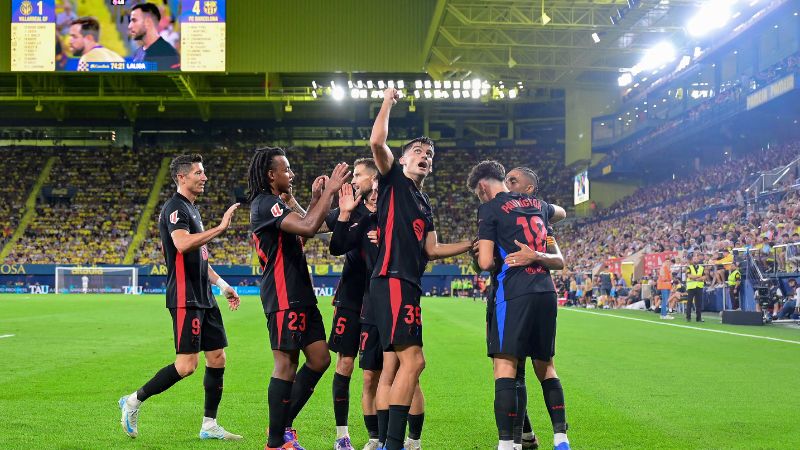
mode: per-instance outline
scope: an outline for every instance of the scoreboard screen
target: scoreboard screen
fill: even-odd
[[[574,176],[574,206],[589,200],[589,184],[588,171],[584,171]]]
[[[113,72],[159,72],[164,71],[209,72],[224,71],[226,58],[226,0],[94,0],[11,0],[12,13],[11,36],[11,70],[29,72],[60,71]]]

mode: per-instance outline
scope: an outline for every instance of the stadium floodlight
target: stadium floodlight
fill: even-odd
[[[446,89],[451,89],[452,83],[450,80],[445,80],[443,83],[443,87]]]
[[[471,81],[469,80],[465,80],[463,83],[463,88],[466,89],[471,89]]]
[[[433,96],[435,99],[439,99],[442,98],[442,91],[438,89],[435,89],[433,92]]]
[[[390,88],[394,88],[395,86],[395,84],[393,80],[389,80],[387,83],[387,86]]]
[[[335,100],[340,101],[344,98],[345,94],[343,89],[340,87],[336,86],[332,88],[331,94],[334,99]]]
[[[630,72],[634,76],[643,71],[649,71],[660,66],[671,62],[676,59],[676,51],[673,45],[667,41],[663,41],[647,51],[640,62],[633,67]]]
[[[442,84],[441,81],[437,80],[433,83],[435,89],[440,89],[442,88]]]
[[[419,90],[415,90],[414,93],[414,97],[418,99],[419,99],[421,95],[420,96],[420,92]]]
[[[735,3],[735,0],[710,0],[703,5],[700,9],[688,22],[686,28],[689,34],[694,37],[702,37],[713,31],[721,28],[726,25],[732,16],[731,6]]]
[[[357,80],[356,85],[359,89],[363,88],[364,85],[362,80]]]
[[[432,84],[430,80],[426,80],[425,79],[424,84],[425,89],[430,89],[432,88]]]
[[[378,88],[381,89],[385,89],[385,84],[383,80],[379,80],[377,84]]]
[[[455,89],[459,89],[461,88],[461,84],[460,80],[457,80],[453,81],[453,88]]]
[[[359,92],[359,98],[364,99],[366,99],[368,96],[368,91],[365,89],[360,89]]]
[[[473,89],[472,92],[472,97],[475,98],[480,98],[481,94],[481,91],[478,89]]]
[[[312,85],[313,89],[317,89],[318,87],[316,81],[313,81],[312,79]]]
[[[418,79],[419,80],[415,80],[415,88],[418,89],[422,89],[423,87],[423,81]]]
[[[366,84],[368,89],[373,89],[374,85],[372,80],[367,80]]]
[[[318,99],[318,95],[316,91],[317,90],[312,90],[312,94],[311,92],[312,97],[316,99],[317,97]]]
[[[460,99],[461,97],[461,92],[458,90],[454,90],[452,93],[452,97],[455,99]]]
[[[600,41],[600,37],[598,33],[596,32],[595,32],[591,34],[592,39],[595,44],[599,43]]]
[[[431,91],[429,90],[425,90],[424,92],[424,96],[426,99],[430,99],[432,96],[433,95]]]
[[[509,92],[509,98],[511,99],[515,99],[517,96],[517,89],[510,89]]]
[[[353,88],[352,90],[351,88],[351,97],[354,99],[358,99],[360,94],[359,95],[359,91],[357,88]]]
[[[400,89],[404,89],[405,85],[403,80],[398,80],[397,83],[397,88]]]
[[[623,87],[627,86],[633,82],[633,75],[629,72],[625,72],[619,76],[618,79],[618,85],[619,87]]]
[[[470,98],[470,91],[467,90],[463,90],[462,93],[462,97],[465,98]]]
[[[354,84],[352,80],[348,80],[348,88],[350,89],[354,88]]]
[[[487,95],[489,91],[489,89],[487,88],[482,88],[480,92],[481,92],[481,95]]]

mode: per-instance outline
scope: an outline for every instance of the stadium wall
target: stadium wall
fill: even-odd
[[[326,0],[306,0],[298,2],[287,2],[283,0],[261,0],[228,2],[227,57],[229,72],[301,72],[369,71],[374,72],[421,72],[424,64],[423,46],[436,2],[413,0],[341,0],[334,2]],[[331,21],[335,16],[336,26],[332,26]]]
[[[625,197],[634,194],[639,187],[639,184],[634,182],[615,182],[592,180],[590,183],[590,198],[596,203],[598,207],[604,208]]]

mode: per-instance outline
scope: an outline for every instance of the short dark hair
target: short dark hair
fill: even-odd
[[[276,147],[263,147],[256,150],[251,160],[248,172],[248,202],[252,202],[261,192],[266,192],[270,190],[269,180],[266,173],[273,167],[274,159],[280,156],[286,156],[286,152],[282,148]]]
[[[366,158],[360,158],[354,161],[353,166],[354,167],[359,165],[363,165],[367,167],[369,169],[375,172],[379,172],[376,164],[375,163],[373,158],[368,158],[364,157]]]
[[[194,163],[203,163],[203,157],[199,154],[186,154],[175,157],[171,162],[169,167],[171,176],[176,185],[178,184],[177,175],[187,173],[191,168]]]
[[[156,22],[159,22],[161,19],[161,15],[160,11],[156,5],[152,3],[142,3],[134,6],[131,10],[132,12],[136,10],[140,10],[145,14],[149,14],[154,17]]]
[[[537,193],[539,186],[539,178],[536,172],[532,169],[524,166],[520,166],[515,168],[511,170],[516,170],[521,172],[527,176],[530,180],[534,188],[533,191],[534,194]]]
[[[100,25],[97,19],[92,17],[86,16],[85,17],[81,17],[72,21],[70,25],[80,25],[81,35],[85,37],[86,36],[92,36],[96,42],[99,40],[99,35]]]
[[[409,141],[402,145],[402,151],[403,155],[408,149],[412,147],[414,143],[427,144],[433,149],[435,146],[434,142],[431,138],[424,136],[420,136]]]
[[[471,170],[467,180],[467,187],[472,191],[475,189],[479,181],[487,179],[503,182],[506,174],[504,166],[497,161],[491,160],[485,160],[474,166]]]

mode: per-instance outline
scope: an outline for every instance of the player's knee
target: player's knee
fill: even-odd
[[[331,363],[331,359],[329,353],[325,352],[314,356],[313,358],[309,358],[306,362],[306,365],[313,370],[317,372],[323,372],[327,370]]]
[[[226,356],[224,350],[219,352],[206,354],[206,362],[209,367],[220,368],[225,367],[226,361]]]
[[[373,391],[377,388],[378,382],[380,377],[379,374],[374,371],[370,370],[365,370],[363,373],[363,382],[364,392],[369,392]]]
[[[194,361],[184,361],[176,362],[175,365],[177,371],[179,375],[183,378],[187,377],[193,374],[197,367],[198,363],[195,359]]]
[[[413,371],[419,376],[423,371],[425,369],[426,363],[424,355],[420,352],[411,357],[409,363],[409,369]]]
[[[350,357],[340,356],[337,362],[336,372],[342,375],[351,376],[354,370],[354,358]]]

